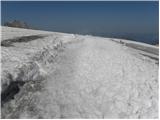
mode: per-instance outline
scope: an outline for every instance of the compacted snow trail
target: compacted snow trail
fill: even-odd
[[[36,105],[41,109],[40,117],[41,115],[44,118],[157,118],[158,109],[157,105],[158,99],[158,89],[157,76],[158,74],[157,69],[158,69],[157,65],[151,64],[138,59],[125,51],[125,48],[113,42],[101,39],[97,39],[93,37],[86,37],[83,41],[76,43],[72,43],[66,46],[65,50],[59,54],[57,61],[54,65],[49,67],[56,67],[55,71],[50,72],[47,78],[47,83],[45,83],[45,92],[39,96],[40,103]]]
[[[34,86],[35,93],[27,92],[22,92],[19,98],[18,97],[10,103],[15,107],[11,112],[8,112],[9,115],[2,115],[8,118],[158,118],[158,66],[155,61],[147,57],[141,55],[136,52],[130,48],[127,47],[109,40],[108,38],[95,37],[89,36],[78,36],[72,38],[76,39],[64,44],[63,48],[59,49],[58,54],[54,61],[47,66],[42,69],[47,73],[44,80],[38,87]],[[24,103],[24,98],[26,100]],[[67,39],[71,39],[70,37]],[[22,97],[21,95],[25,95]]]
[[[52,103],[46,106],[46,109],[55,109],[52,105],[57,105],[58,109],[60,118],[153,118],[157,117],[158,107],[157,109],[158,95],[158,87],[157,78],[158,74],[157,70],[158,68],[156,65],[145,62],[131,55],[124,50],[123,51],[123,46],[119,46],[119,45],[110,41],[98,39],[90,37],[86,38],[81,42],[72,44],[67,46],[66,51],[61,54],[57,68],[57,70],[51,74],[47,81],[47,89],[51,98],[50,102]],[[50,112],[54,114],[54,111]]]

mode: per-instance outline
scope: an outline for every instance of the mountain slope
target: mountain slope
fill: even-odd
[[[94,37],[60,33],[50,32],[36,31],[3,27],[2,30],[2,35],[9,34],[9,39],[5,35],[1,41],[11,39],[15,36],[20,38],[21,36],[41,35],[45,37],[41,38],[35,39],[27,42],[16,42],[12,44],[13,46],[2,47],[2,93],[6,92],[4,101],[2,108],[2,118],[158,118],[158,69],[157,60],[150,58],[139,53],[139,50],[134,49],[118,43],[113,42],[111,38]],[[20,90],[15,94],[10,92],[8,88],[13,81],[24,81],[23,85],[16,84]],[[16,35],[17,30],[22,34]],[[8,95],[14,98],[5,97]]]

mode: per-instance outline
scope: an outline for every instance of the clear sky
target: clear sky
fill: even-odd
[[[158,34],[158,1],[140,1],[142,2],[136,1],[123,1],[125,2],[119,1],[120,2],[115,1],[109,2],[110,1],[92,2],[88,2],[84,1],[78,2],[64,2],[48,1],[44,1],[32,2],[34,1],[27,2],[23,1],[19,2],[13,2],[9,1],[7,2],[2,2],[2,24],[7,21],[17,20],[21,20],[26,22],[35,27],[35,28],[47,30],[66,32],[76,33],[91,34],[122,34],[126,33],[141,34]]]

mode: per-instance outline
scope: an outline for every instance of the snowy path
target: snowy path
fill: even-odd
[[[46,92],[42,95],[40,95],[40,102],[38,105],[41,109],[44,108],[40,114],[45,118],[157,118],[158,108],[158,83],[157,79],[158,73],[158,66],[147,62],[137,58],[129,53],[127,53],[125,48],[111,41],[107,41],[102,39],[97,39],[90,37],[85,37],[85,40],[81,42],[71,44],[66,47],[64,52],[61,52],[57,61],[56,65],[54,63],[54,67],[56,66],[56,71],[52,71],[48,76],[46,86]]]
[[[4,105],[2,109],[2,117],[5,118],[76,118],[158,118],[158,64],[153,60],[140,54],[137,50],[133,49],[112,41],[110,38],[106,38],[87,36],[59,33],[20,29],[16,28],[3,28],[3,39],[9,39],[20,36],[29,35],[35,35],[39,34],[48,35],[48,37],[27,42],[28,43],[14,43],[14,46],[8,47],[2,47],[2,68],[4,69],[2,76],[5,84],[9,79],[5,79],[5,70],[13,76],[17,81],[16,76],[20,76],[20,80],[25,81],[25,85],[21,89],[19,93],[14,96],[14,99]],[[12,72],[17,69],[13,66],[22,64],[22,68],[18,68],[20,71]],[[30,61],[34,63],[29,66],[23,66],[26,61]],[[63,45],[65,47],[61,49],[61,41]],[[40,75],[42,71],[44,74]],[[59,45],[60,49],[57,49]],[[36,59],[30,59],[32,58],[38,58]]]

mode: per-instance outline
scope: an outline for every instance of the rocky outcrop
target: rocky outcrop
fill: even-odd
[[[18,21],[20,20],[15,20],[11,22],[8,22],[4,23],[4,26],[12,27],[23,28],[28,28],[26,29],[30,28],[28,24],[26,22]]]

